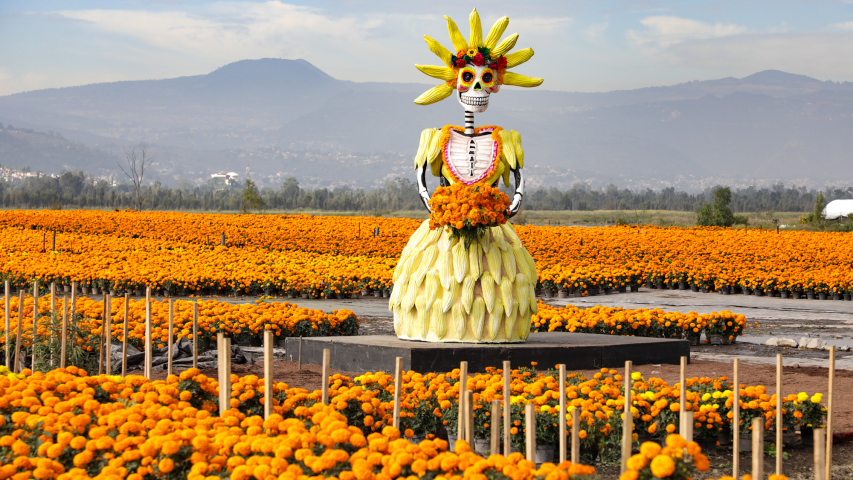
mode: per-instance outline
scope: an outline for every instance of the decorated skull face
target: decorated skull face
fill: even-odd
[[[457,99],[466,111],[473,112],[484,112],[488,107],[489,97],[490,93],[497,92],[500,87],[498,80],[498,72],[487,66],[478,66],[469,64],[458,70],[457,85]]]

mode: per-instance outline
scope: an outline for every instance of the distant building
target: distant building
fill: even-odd
[[[227,185],[233,185],[237,183],[238,174],[234,172],[229,172],[227,173],[221,173],[211,174],[212,179],[217,182],[221,182]]]

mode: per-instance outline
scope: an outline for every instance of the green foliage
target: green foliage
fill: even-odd
[[[824,211],[827,204],[826,200],[822,192],[819,192],[815,199],[813,210],[811,213],[801,218],[801,223],[808,224],[820,228],[825,226],[826,220]]]
[[[731,188],[727,187],[717,187],[714,192],[714,204],[706,203],[696,211],[697,216],[696,221],[697,225],[702,226],[713,226],[730,227],[735,224],[748,224],[746,217],[734,215],[730,207],[732,200]]]
[[[266,203],[261,196],[254,182],[248,179],[246,179],[242,196],[241,213],[248,213],[252,210],[260,210],[266,206]]]

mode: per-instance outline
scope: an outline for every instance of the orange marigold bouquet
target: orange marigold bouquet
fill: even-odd
[[[430,229],[434,229],[447,226],[453,229],[453,236],[463,236],[466,240],[466,245],[476,238],[482,236],[487,228],[504,224],[507,220],[507,210],[510,204],[508,196],[497,188],[492,186],[485,182],[468,185],[460,182],[448,187],[438,187],[429,201],[432,212],[430,216]]]

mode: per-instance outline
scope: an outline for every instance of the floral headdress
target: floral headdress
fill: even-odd
[[[449,33],[456,55],[428,35],[424,36],[429,49],[441,59],[446,66],[416,65],[419,70],[432,77],[446,82],[425,92],[415,100],[416,104],[427,105],[440,101],[450,96],[456,87],[459,70],[469,64],[477,66],[487,66],[497,71],[497,85],[512,85],[526,87],[536,87],[542,83],[544,79],[525,76],[507,71],[509,69],[524,63],[534,55],[533,49],[528,48],[506,55],[515,45],[519,34],[513,34],[498,43],[509,22],[508,17],[502,17],[491,28],[487,37],[483,40],[481,20],[475,8],[469,16],[471,32],[469,40],[465,39],[452,19],[445,15]]]

